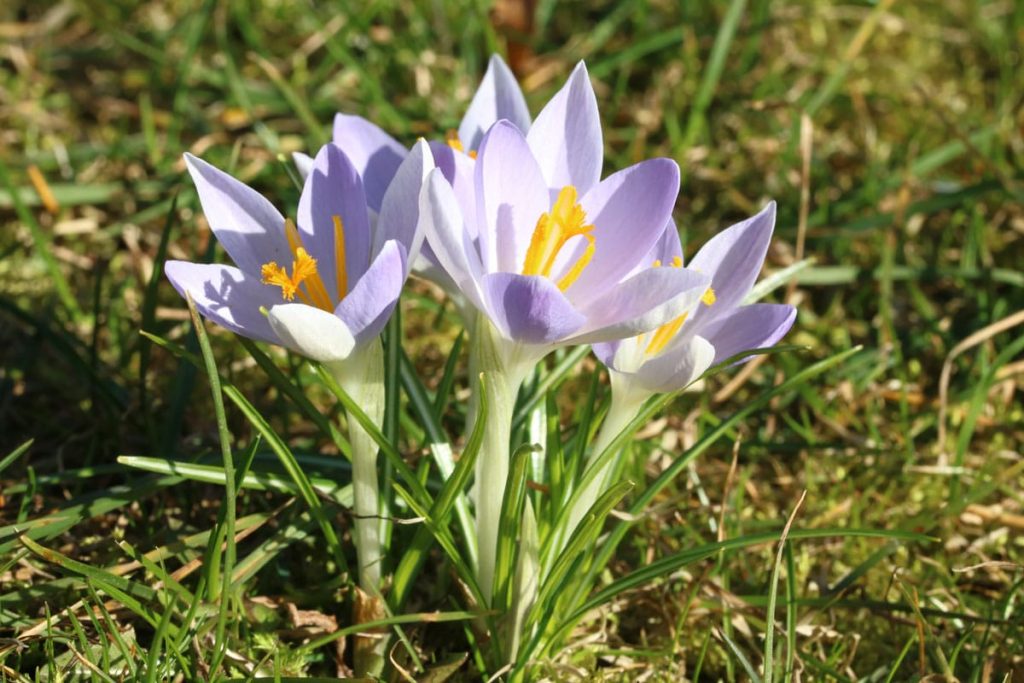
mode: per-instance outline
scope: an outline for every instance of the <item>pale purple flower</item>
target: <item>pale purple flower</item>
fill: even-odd
[[[573,115],[576,97],[571,90],[547,124],[540,117],[526,138],[511,122],[499,121],[483,136],[475,166],[473,200],[455,191],[438,169],[431,171],[421,194],[421,214],[427,239],[440,263],[468,301],[488,318],[508,342],[543,347],[619,339],[650,330],[696,306],[710,279],[687,269],[647,268],[630,275],[658,240],[669,218],[678,192],[679,170],[670,159],[653,159],[631,166],[599,182],[602,145],[598,124]]]
[[[613,372],[614,384],[647,393],[669,392],[684,388],[700,376],[709,367],[745,351],[772,346],[784,336],[795,320],[796,311],[793,306],[782,304],[764,304],[740,305],[753,286],[763,264],[775,223],[775,205],[773,201],[758,214],[719,233],[701,248],[686,268],[710,277],[710,285],[697,309],[664,325],[655,332],[628,339],[593,345],[595,353]],[[675,225],[670,223],[652,256],[659,266],[649,271],[681,270],[682,253]]]
[[[393,310],[408,273],[408,265],[419,250],[423,238],[418,219],[418,192],[433,163],[426,143],[421,141],[403,158],[379,204],[379,218],[371,224],[363,181],[355,165],[336,144],[325,145],[313,160],[300,197],[295,224],[286,220],[268,200],[236,179],[190,154],[185,159],[210,227],[236,265],[204,264],[169,260],[165,273],[179,293],[191,295],[200,313],[221,326],[243,336],[283,346],[320,362],[343,361],[354,349],[376,338]]]
[[[584,63],[578,64],[564,85],[542,109],[536,120],[532,122],[525,99],[513,73],[498,55],[492,55],[486,72],[455,134],[430,143],[435,163],[469,214],[475,215],[475,158],[486,131],[499,120],[508,120],[525,134],[554,198],[564,185],[575,185],[580,197],[598,182],[603,160],[602,136],[596,99]],[[365,182],[368,204],[373,212],[377,210],[385,188],[407,152],[404,146],[375,124],[361,117],[338,113],[334,120],[333,139],[349,156]],[[428,243],[413,266],[415,272],[438,283],[459,300],[458,289],[440,266]],[[301,153],[294,153],[295,163],[303,175],[311,160]],[[551,139],[565,139],[568,145],[548,145]],[[477,228],[473,221],[465,226],[471,230]]]

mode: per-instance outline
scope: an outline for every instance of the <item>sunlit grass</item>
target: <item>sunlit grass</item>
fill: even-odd
[[[287,154],[323,143],[337,109],[373,118],[407,142],[455,127],[492,50],[507,51],[535,112],[581,58],[589,63],[605,124],[606,171],[658,154],[679,160],[684,180],[677,212],[689,255],[715,231],[775,198],[780,215],[766,278],[809,257],[790,290],[782,280],[770,297],[797,304],[801,316],[786,342],[803,348],[769,355],[741,385],[730,385],[735,369],[674,401],[641,431],[625,474],[636,484],[607,526],[590,606],[611,605],[557,617],[569,640],[534,672],[557,680],[638,679],[742,680],[764,675],[769,610],[774,612],[774,680],[882,680],[904,680],[931,673],[981,681],[1020,669],[1021,462],[1020,327],[1004,330],[958,354],[953,363],[944,441],[939,442],[939,374],[957,343],[1024,308],[1020,55],[1024,13],[1012,2],[826,4],[737,1],[716,4],[540,1],[527,27],[515,20],[516,3],[367,3],[347,10],[303,3],[29,3],[0,10],[0,586],[0,663],[4,676],[54,679],[58,671],[81,670],[99,680],[203,678],[217,656],[231,674],[343,676],[341,643],[353,633],[350,586],[339,571],[352,562],[349,474],[335,397],[313,368],[296,358],[209,329],[209,367],[186,310],[160,273],[165,258],[220,259],[180,160],[184,150],[203,155],[291,208],[299,195]],[[386,476],[416,496],[416,479],[446,456],[427,445],[462,429],[467,381],[453,307],[430,285],[416,282],[402,300],[403,356],[390,360],[401,391],[388,433],[402,435]],[[469,572],[410,523],[394,531],[425,568],[416,581],[392,586],[406,595],[393,657],[407,670],[461,664],[457,676],[477,680],[471,613],[460,599]],[[521,397],[517,428],[535,408],[547,411],[571,467],[583,433],[597,425],[608,392],[594,360],[565,353]],[[232,522],[223,505],[228,480],[238,488],[238,517]],[[237,560],[217,566],[213,559],[231,536]],[[442,513],[453,531],[461,525],[458,497]],[[785,546],[774,542],[805,490]],[[218,421],[210,377],[228,400]],[[803,254],[799,252],[802,191],[807,199]],[[809,115],[809,146],[800,146],[801,114]],[[397,504],[393,514],[406,522],[420,516]]]

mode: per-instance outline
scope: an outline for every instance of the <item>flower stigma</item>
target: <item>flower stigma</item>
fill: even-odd
[[[285,232],[293,258],[290,276],[286,268],[279,266],[276,261],[270,261],[261,265],[261,275],[263,284],[280,287],[283,300],[292,302],[296,296],[304,303],[332,313],[334,306],[318,271],[317,260],[306,251],[293,221],[285,219]],[[343,298],[347,292],[347,282],[344,255],[345,254],[344,235],[340,217],[334,215],[335,239],[335,251],[338,291],[339,298]]]
[[[556,283],[560,290],[565,291],[575,282],[592,259],[595,248],[595,239],[591,232],[595,226],[586,223],[586,214],[577,199],[577,190],[573,185],[569,185],[562,188],[550,212],[542,214],[537,223],[525,256],[522,275],[542,275],[549,278],[561,248],[573,237],[582,236],[587,240],[587,246],[583,253],[572,266]]]
[[[261,266],[262,283],[280,287],[282,291],[282,297],[287,301],[293,301],[297,293],[303,300],[308,302],[307,294],[299,288],[306,279],[317,275],[316,259],[313,258],[301,247],[296,250],[292,266],[292,273],[289,277],[286,269],[278,265],[275,261],[271,261]]]

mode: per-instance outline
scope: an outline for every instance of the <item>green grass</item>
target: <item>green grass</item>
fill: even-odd
[[[775,198],[780,213],[767,273],[793,268],[795,289],[779,278],[769,300],[789,298],[801,313],[786,342],[802,348],[768,355],[739,388],[724,391],[736,369],[671,402],[639,433],[624,475],[635,483],[602,531],[605,542],[589,567],[559,566],[560,577],[592,571],[598,586],[579,613],[545,613],[570,645],[536,653],[535,675],[558,680],[678,680],[699,675],[700,680],[916,680],[930,674],[967,681],[997,680],[1024,667],[1021,598],[1024,415],[1021,327],[1000,332],[955,357],[944,441],[939,443],[939,375],[956,344],[1024,307],[1024,90],[1020,83],[1024,5],[1012,2],[827,3],[754,0],[711,3],[538,1],[532,27],[522,28],[484,2],[273,3],[149,2],[5,3],[0,16],[0,678],[46,680],[74,670],[98,680],[204,678],[219,660],[221,676],[341,677],[338,642],[354,633],[347,566],[353,566],[347,442],[337,427],[343,408],[321,376],[298,359],[211,328],[197,338],[185,305],[161,275],[165,258],[220,259],[180,160],[187,150],[229,169],[292,212],[298,195],[285,155],[323,143],[337,109],[371,118],[406,142],[455,128],[492,49],[509,50],[534,115],[580,58],[588,61],[605,125],[606,171],[659,154],[679,160],[684,178],[676,214],[690,255],[710,235]],[[392,654],[403,668],[478,681],[470,567],[461,565],[466,511],[460,484],[441,489],[431,472],[454,466],[460,483],[471,468],[428,443],[462,431],[467,382],[458,319],[434,288],[414,283],[402,304],[403,345],[385,344],[395,390],[381,438],[395,493],[388,510],[398,519],[425,517],[426,525],[395,524],[393,542],[412,553],[392,559],[405,609],[380,623],[400,633]],[[577,436],[598,422],[608,389],[593,358],[567,353],[553,360],[519,405],[517,429],[542,409],[549,434],[564,438],[559,466],[574,473],[582,454]],[[801,114],[813,125],[809,177],[802,179]],[[58,205],[52,213],[30,181],[29,167],[38,167]],[[547,504],[546,494],[528,487],[514,503]],[[808,198],[803,253],[799,250],[803,181]],[[778,535],[806,491],[784,545]]]

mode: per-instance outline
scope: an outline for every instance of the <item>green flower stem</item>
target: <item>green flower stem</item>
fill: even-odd
[[[510,436],[515,403],[519,389],[527,374],[543,355],[543,351],[504,340],[485,316],[478,316],[476,333],[471,341],[470,351],[471,357],[470,365],[486,377],[483,387],[488,403],[488,417],[485,425],[482,449],[476,464],[476,517],[479,560],[478,577],[482,595],[489,601],[492,595],[500,517],[508,476],[510,456]]]

